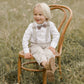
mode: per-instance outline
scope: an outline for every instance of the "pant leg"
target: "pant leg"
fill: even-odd
[[[49,61],[50,58],[54,57],[55,59],[55,56],[51,50],[47,48],[45,48],[44,51],[47,61]]]
[[[46,61],[47,61],[44,51],[41,47],[37,45],[33,45],[32,47],[31,45],[30,51],[31,49],[31,53],[39,65],[40,65],[41,62]]]

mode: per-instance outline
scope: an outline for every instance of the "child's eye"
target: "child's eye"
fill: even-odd
[[[38,15],[42,16],[42,14],[40,14]]]
[[[36,16],[38,14],[33,14]]]

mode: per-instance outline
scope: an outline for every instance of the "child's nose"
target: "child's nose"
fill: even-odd
[[[37,18],[39,18],[39,15],[37,15]]]

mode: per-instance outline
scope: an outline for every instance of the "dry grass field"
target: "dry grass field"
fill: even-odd
[[[55,82],[51,83],[48,80],[48,83],[46,84],[84,84],[84,6],[84,0],[0,0],[0,84],[17,84],[17,71],[18,53],[21,49],[22,51],[22,39],[24,32],[28,25],[30,23],[33,21],[32,12],[34,5],[39,2],[45,2],[50,5],[51,4],[55,4],[66,5],[70,7],[72,9],[73,13],[73,17],[71,22],[66,33],[65,38],[63,45],[62,60],[61,65],[62,63],[62,75],[63,79],[61,82],[59,79],[59,74],[57,70],[55,73]],[[22,71],[22,73],[21,84],[42,84],[42,74],[40,73],[36,73],[32,72]],[[55,11],[54,10],[52,20],[56,25],[58,27],[62,16],[60,11],[59,13]],[[33,67],[35,66],[30,66]]]

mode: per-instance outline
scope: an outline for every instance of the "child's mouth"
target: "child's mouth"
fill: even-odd
[[[36,22],[39,22],[41,20],[36,20]]]

